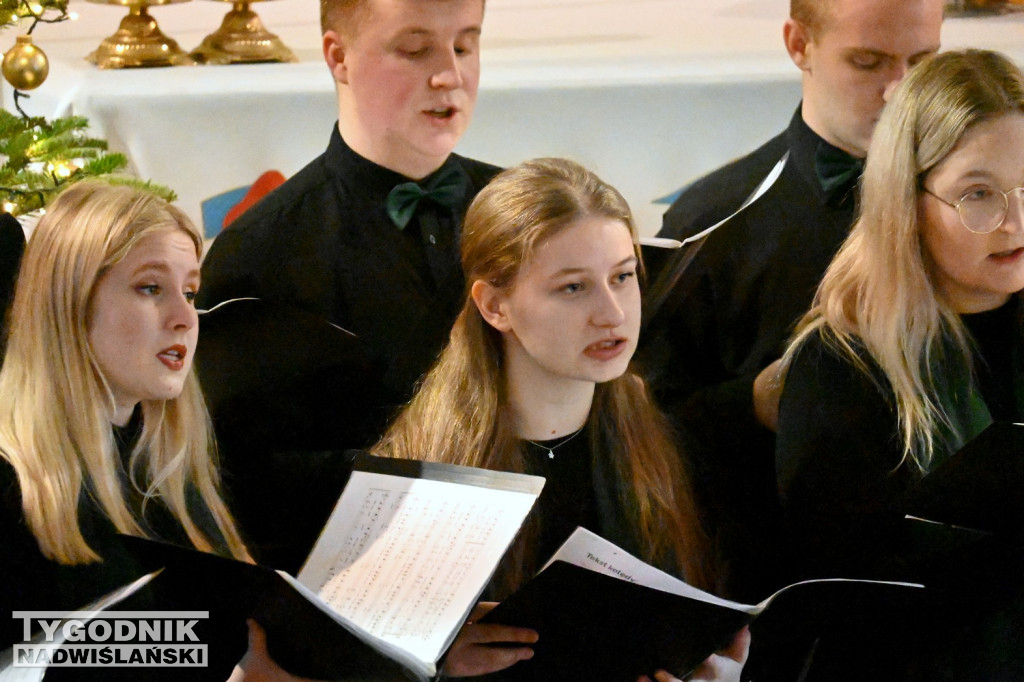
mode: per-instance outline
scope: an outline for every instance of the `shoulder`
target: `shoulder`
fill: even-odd
[[[820,331],[806,338],[798,348],[786,373],[780,405],[776,450],[780,486],[784,487],[797,469],[806,468],[808,462],[815,462],[815,467],[846,466],[875,473],[890,471],[899,464],[901,451],[894,397],[887,378],[867,351],[854,340],[853,349],[857,359],[842,349],[824,332]]]
[[[222,235],[254,235],[277,228],[279,223],[297,212],[305,210],[305,206],[310,199],[320,197],[326,192],[331,191],[332,179],[328,172],[325,155],[321,155],[238,217]]]
[[[289,267],[290,262],[304,256],[322,255],[328,248],[325,244],[333,233],[323,227],[337,222],[331,214],[331,206],[338,204],[332,178],[322,155],[316,159],[241,215],[213,241],[202,265],[203,285],[200,291],[199,307],[209,307],[224,300],[244,296],[268,296],[284,267],[299,270],[308,267],[305,263]]]
[[[751,153],[711,172],[687,186],[664,215],[662,229],[658,236],[682,238],[696,234],[726,217],[738,208],[768,174],[789,148],[788,134],[784,131]]]
[[[784,392],[795,393],[809,386],[831,393],[829,386],[843,386],[847,388],[861,387],[856,394],[868,392],[880,395],[888,394],[887,381],[883,373],[871,355],[855,337],[851,339],[851,348],[856,357],[840,347],[831,332],[820,329],[804,339],[796,350],[787,372]],[[854,395],[835,395],[834,399],[851,399]]]

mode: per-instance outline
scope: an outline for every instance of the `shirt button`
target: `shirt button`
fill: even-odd
[[[431,234],[430,234],[428,238],[431,245],[436,245],[436,239],[435,235]]]

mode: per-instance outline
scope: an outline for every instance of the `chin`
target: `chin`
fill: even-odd
[[[619,378],[625,374],[628,364],[618,368],[607,368],[592,379],[596,384],[606,383]]]

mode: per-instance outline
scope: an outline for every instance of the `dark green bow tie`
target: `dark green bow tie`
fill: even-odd
[[[818,146],[815,157],[815,172],[827,199],[859,178],[863,170],[863,159],[856,158],[844,151],[822,141]]]
[[[389,217],[400,230],[405,228],[414,215],[421,200],[426,199],[447,208],[454,208],[464,199],[466,192],[466,178],[456,165],[451,165],[432,178],[423,188],[415,182],[402,183],[393,188],[387,197],[386,206]]]

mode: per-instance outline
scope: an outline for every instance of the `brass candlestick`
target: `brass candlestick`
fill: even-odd
[[[89,0],[102,4],[120,5],[129,7],[129,14],[123,18],[117,31],[111,36],[103,40],[95,51],[86,58],[101,68],[113,68],[187,65],[194,64],[194,60],[179,47],[177,42],[163,34],[156,21],[147,11],[148,7],[188,1],[184,0]]]
[[[295,55],[276,35],[267,31],[258,15],[249,8],[250,0],[225,0],[233,3],[233,7],[226,15],[219,29],[207,36],[191,55],[197,62],[213,64],[268,62],[297,62]]]

